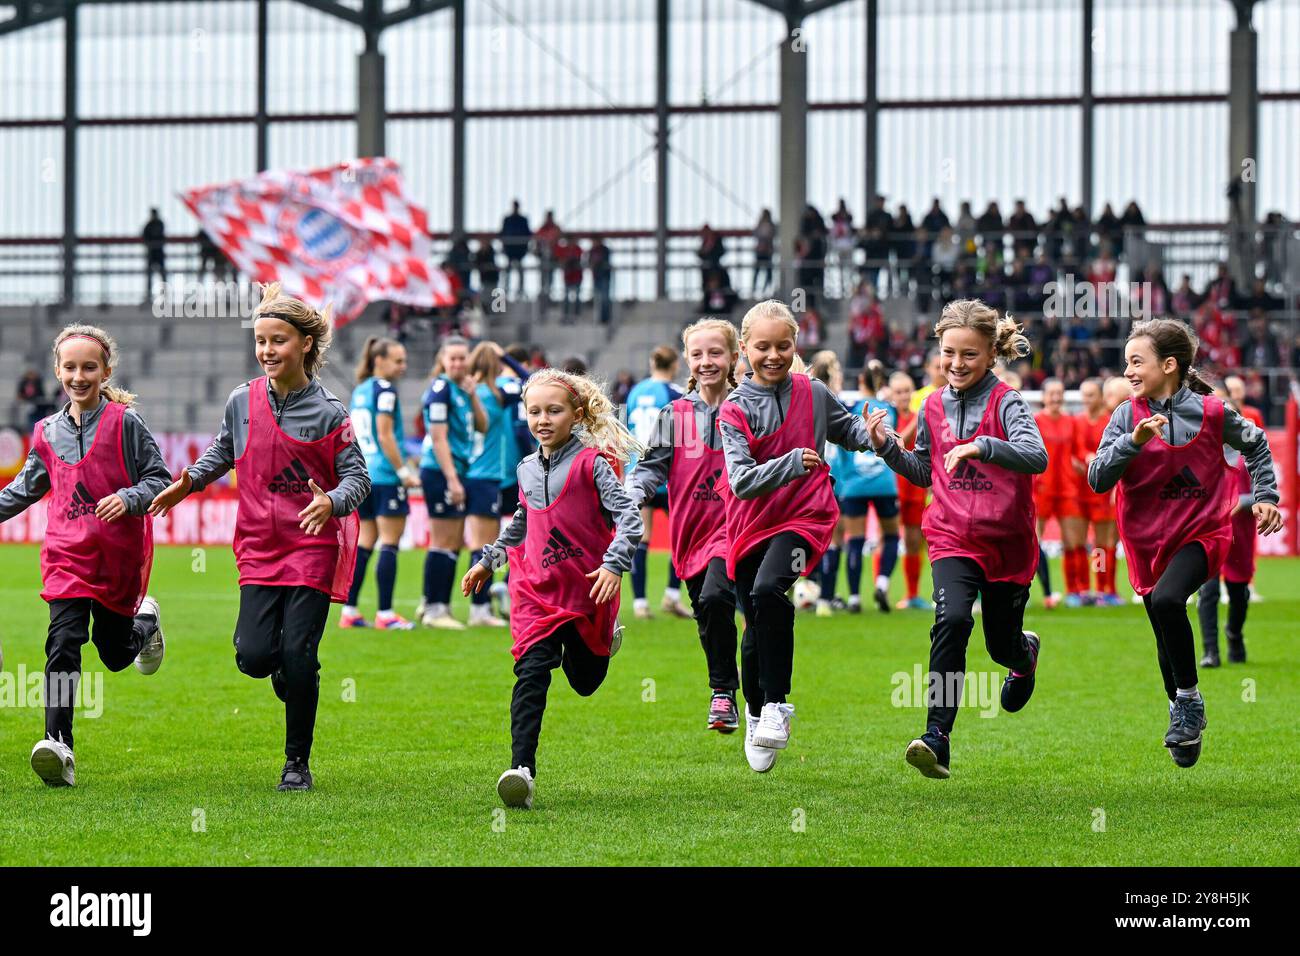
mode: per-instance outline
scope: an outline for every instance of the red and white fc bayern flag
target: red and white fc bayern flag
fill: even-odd
[[[257,282],[280,281],[283,290],[319,308],[331,302],[338,325],[358,316],[368,302],[383,299],[425,308],[453,304],[454,296],[444,272],[432,264],[426,212],[407,198],[398,164],[389,158],[365,158],[307,172],[280,170],[263,172],[251,178],[187,191],[180,197],[199,220],[203,228],[242,274]]]

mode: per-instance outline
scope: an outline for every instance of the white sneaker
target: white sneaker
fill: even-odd
[[[760,718],[752,716],[746,707],[746,733],[744,745],[745,756],[752,770],[761,773],[769,771],[776,761],[779,754],[777,750],[757,746],[754,742],[755,731],[760,722]]]
[[[458,630],[466,630],[466,625],[458,620],[451,616],[449,612],[445,612],[440,615],[434,615],[432,611],[426,611],[420,621],[424,627],[437,629]]]
[[[816,604],[815,615],[820,618],[828,618],[833,617],[833,610],[830,600],[818,598]]]
[[[139,672],[146,675],[154,674],[160,668],[165,652],[165,644],[160,622],[160,608],[157,600],[147,595],[142,602],[137,616],[146,615],[152,616],[155,622],[152,635],[135,659],[134,665]]]
[[[505,771],[500,777],[497,784],[498,795],[506,806],[527,809],[531,809],[535,790],[534,782],[531,773],[527,767],[522,766]]]
[[[61,741],[43,739],[34,746],[30,760],[32,768],[47,786],[55,787],[75,786],[75,762],[73,751]]]
[[[754,742],[756,746],[777,750],[786,748],[789,741],[791,719],[794,712],[794,706],[787,703],[769,703],[764,705],[759,722],[754,732]]]
[[[415,619],[419,620],[423,618],[429,608],[429,606],[426,600],[422,598],[417,605],[414,615]]]
[[[611,658],[617,654],[623,641],[624,627],[616,621],[611,639],[610,651],[609,656]]]
[[[492,614],[490,605],[485,604],[481,605],[471,605],[469,620],[469,626],[475,626],[503,628],[509,626],[506,621]]]
[[[503,581],[498,581],[491,584],[490,593],[494,614],[499,617],[508,617],[510,610],[510,603],[508,585]]]

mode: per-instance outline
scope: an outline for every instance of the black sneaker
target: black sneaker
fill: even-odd
[[[838,596],[833,596],[830,602],[831,610],[838,612],[842,612],[850,610],[849,604],[842,598]]]
[[[1245,663],[1247,658],[1244,642],[1244,638],[1239,636],[1235,637],[1230,635],[1227,637],[1228,663]]]
[[[1198,665],[1203,668],[1216,668],[1221,666],[1221,661],[1217,645],[1212,647],[1205,647],[1203,656]]]
[[[889,600],[888,594],[885,589],[877,587],[874,591],[874,599],[879,610],[883,613],[889,614],[892,609]]]
[[[1001,690],[1001,706],[1004,711],[1012,713],[1019,711],[1026,705],[1033,693],[1036,680],[1036,672],[1041,644],[1039,636],[1035,632],[1025,631],[1025,635],[1032,651],[1033,661],[1028,673],[1009,671]]]
[[[289,758],[283,768],[281,781],[276,790],[287,791],[310,790],[313,785],[312,778],[307,762],[296,758]]]
[[[1173,702],[1170,712],[1170,720],[1169,727],[1164,739],[1164,747],[1174,749],[1200,744],[1202,732],[1207,724],[1204,701],[1199,697],[1194,699],[1177,696]]]
[[[708,728],[726,734],[734,732],[739,726],[739,712],[734,691],[724,689],[720,690],[714,689],[712,696],[708,716]]]
[[[906,761],[921,772],[923,776],[936,779],[946,779],[950,776],[949,767],[950,748],[948,736],[941,733],[935,728],[930,728],[919,738],[912,741],[906,751]]]
[[[287,702],[287,691],[285,679],[282,670],[278,669],[270,675],[271,684],[276,697],[282,702]]]

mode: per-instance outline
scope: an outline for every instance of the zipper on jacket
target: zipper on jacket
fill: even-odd
[[[543,479],[544,507],[550,507],[549,485],[550,458],[539,454],[543,469]]]
[[[784,413],[780,401],[779,386],[774,390],[774,394],[780,422],[784,424]],[[791,388],[793,393],[793,387],[791,382]]]
[[[966,392],[958,391],[957,394],[959,405],[959,424],[957,434],[958,441],[965,441],[964,437],[966,414]]]

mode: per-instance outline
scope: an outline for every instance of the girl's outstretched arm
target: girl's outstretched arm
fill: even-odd
[[[878,427],[883,430],[885,439],[879,447],[873,442],[872,447],[887,466],[917,487],[929,487],[932,483],[929,439],[923,411],[918,412],[915,419],[916,429],[915,451],[910,451],[904,448],[897,434],[886,422],[887,410],[880,409],[870,415],[869,422],[879,421]]]

